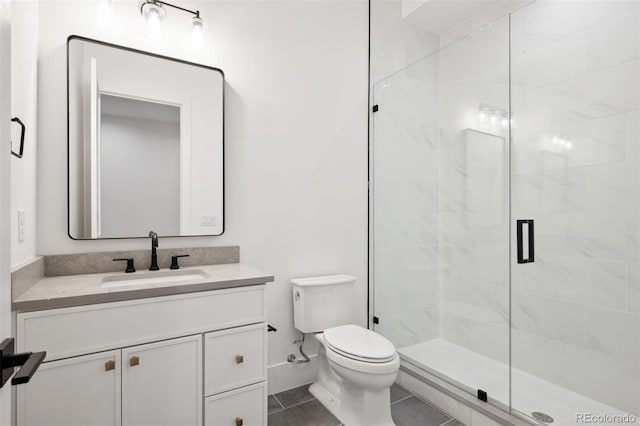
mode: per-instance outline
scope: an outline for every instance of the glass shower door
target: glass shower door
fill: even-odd
[[[509,22],[507,17],[452,44],[375,84],[373,98],[378,110],[373,115],[372,165],[373,221],[372,242],[374,329],[393,342],[404,360],[441,377],[474,394],[481,390],[487,393],[489,401],[507,406],[509,401],[509,167]]]
[[[573,2],[535,2],[511,15],[512,142],[512,235],[511,316],[512,410],[555,424],[589,423],[588,416],[640,415],[640,286],[638,282],[640,177],[638,160],[640,75],[639,60],[640,15],[638,1],[577,1]],[[524,263],[517,262],[517,219],[533,220],[534,254],[530,257],[527,241],[522,241]],[[523,227],[523,240],[529,236],[526,223]]]
[[[373,227],[374,317],[374,329],[390,340],[398,348],[412,347],[437,338],[439,334],[438,191],[438,55],[434,54],[378,83],[374,86],[374,99],[379,109],[374,115],[373,160]]]

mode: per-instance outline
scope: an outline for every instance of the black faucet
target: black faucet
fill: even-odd
[[[150,239],[151,237],[151,264],[149,268],[150,271],[154,271],[159,270],[159,268],[157,262],[157,252],[156,250],[158,246],[158,235],[154,231],[150,231],[149,234]]]

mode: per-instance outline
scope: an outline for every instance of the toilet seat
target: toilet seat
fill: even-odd
[[[400,363],[400,359],[397,353],[389,360],[384,362],[364,362],[341,354],[326,346],[326,355],[331,364],[336,364],[341,367],[360,373],[360,374],[364,373],[372,376],[394,374],[398,371]]]
[[[387,363],[393,360],[397,357],[396,350],[392,343],[382,336],[372,331],[356,325],[350,324],[331,328],[324,331],[324,339],[328,348],[339,355],[364,363]]]

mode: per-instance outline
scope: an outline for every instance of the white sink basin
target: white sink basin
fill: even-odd
[[[165,271],[159,271],[139,273],[133,273],[117,275],[107,276],[102,279],[102,288],[110,288],[167,283],[177,283],[185,281],[200,280],[211,276],[202,270],[167,270]]]

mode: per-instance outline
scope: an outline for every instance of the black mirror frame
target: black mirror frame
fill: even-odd
[[[97,44],[130,52],[151,56],[157,58],[176,62],[187,65],[199,67],[218,72],[221,74],[223,80],[222,89],[222,213],[222,231],[218,234],[181,235],[161,236],[165,238],[204,237],[221,236],[225,231],[226,216],[225,193],[225,75],[222,69],[162,55],[152,53],[141,50],[76,35],[71,35],[67,37],[66,50],[66,101],[67,115],[66,119],[67,135],[67,234],[70,239],[80,241],[113,240],[136,239],[146,239],[149,237],[145,235],[137,237],[116,237],[94,238],[77,238],[72,236],[70,227],[71,223],[70,213],[71,209],[70,178],[70,132],[69,127],[70,121],[69,82],[70,72],[69,74],[70,43],[73,39]]]

